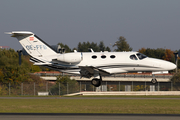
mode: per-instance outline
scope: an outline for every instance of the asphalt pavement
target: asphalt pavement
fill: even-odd
[[[120,120],[118,119],[123,120],[178,120],[180,119],[180,115],[174,114],[81,114],[75,113],[77,114],[67,113],[0,113],[0,118],[3,120],[93,120],[91,119],[96,120]]]

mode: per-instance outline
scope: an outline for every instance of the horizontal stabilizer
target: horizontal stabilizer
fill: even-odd
[[[51,65],[53,63],[35,63],[32,65],[40,65],[38,66],[45,65]]]
[[[32,32],[24,31],[14,31],[10,32],[5,32],[5,34],[11,34],[12,36],[10,37],[15,37],[25,35],[33,35],[33,33]]]

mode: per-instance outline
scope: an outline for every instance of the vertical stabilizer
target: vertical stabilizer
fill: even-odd
[[[6,34],[12,34],[12,37],[16,37],[19,41],[20,43],[26,51],[30,56],[39,60],[45,62],[51,61],[57,54],[50,46],[34,34],[35,33],[24,31],[14,31]]]

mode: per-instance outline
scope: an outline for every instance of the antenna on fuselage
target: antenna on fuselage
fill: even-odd
[[[92,48],[88,48],[89,52],[95,53],[94,52]]]

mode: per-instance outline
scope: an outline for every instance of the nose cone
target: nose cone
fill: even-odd
[[[177,66],[173,63],[168,61],[157,59],[148,59],[151,60],[152,65],[155,67],[156,67],[157,70],[164,71],[174,70],[176,67]]]
[[[176,66],[174,63],[168,62],[167,62],[166,67],[167,65],[167,69],[172,70],[173,70],[177,67]]]

